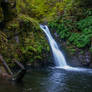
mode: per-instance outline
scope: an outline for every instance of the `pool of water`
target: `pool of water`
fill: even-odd
[[[0,92],[92,92],[92,73],[87,73],[87,70],[86,72],[78,71],[67,71],[67,70],[52,68],[54,69],[49,68],[51,69],[38,69],[30,70],[26,75],[23,80],[23,82],[19,83],[17,83],[6,81],[0,79]]]

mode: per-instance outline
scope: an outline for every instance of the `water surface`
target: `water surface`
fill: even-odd
[[[23,82],[18,84],[17,84],[13,82],[12,83],[8,81],[5,81],[0,79],[0,92],[92,92],[92,73],[87,73],[87,70],[86,72],[74,71],[68,71],[60,69],[56,69],[54,68],[52,69],[44,69],[32,70],[28,72],[23,80]]]

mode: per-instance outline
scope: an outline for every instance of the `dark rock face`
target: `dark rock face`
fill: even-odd
[[[74,55],[70,57],[70,63],[67,59],[67,63],[71,66],[76,67],[82,67],[83,66],[80,61],[78,57],[75,55]]]
[[[87,51],[86,51],[82,54],[78,53],[80,54],[78,56],[80,61],[82,65],[86,66],[90,66],[91,62],[91,53]]]
[[[71,59],[70,64],[71,62],[71,65],[75,66],[79,67],[77,66],[81,67],[85,67],[92,68],[92,56],[91,52],[87,51],[88,50],[83,51],[83,53],[80,52],[83,50],[79,49],[75,52],[74,53],[73,55],[70,54]],[[68,53],[72,53],[70,52],[72,51],[68,52]],[[67,48],[67,47],[66,46],[66,48]]]

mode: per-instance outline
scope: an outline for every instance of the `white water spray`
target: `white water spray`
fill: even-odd
[[[40,25],[41,28],[45,33],[47,37],[51,47],[54,58],[54,59],[56,66],[57,67],[61,68],[65,68],[65,69],[70,67],[68,66],[64,57],[58,46],[56,42],[51,35],[51,34],[48,27],[45,25]]]

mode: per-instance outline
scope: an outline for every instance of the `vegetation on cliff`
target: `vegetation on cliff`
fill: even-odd
[[[76,1],[70,0],[72,1],[72,5],[70,2],[67,7],[67,3],[64,9],[63,10],[63,14],[57,19],[49,23],[49,27],[53,30],[56,30],[56,32],[59,36],[62,39],[66,41],[68,46],[73,47],[82,48],[86,49],[84,48],[89,48],[89,51],[92,52],[92,9],[91,4],[92,4],[91,0],[89,0],[89,3],[88,0],[81,1],[79,0],[74,0]]]
[[[61,39],[65,40],[70,47],[85,48],[87,47],[90,51],[91,53],[92,51],[92,1],[90,0],[82,0],[84,1],[78,0],[34,0],[0,0],[0,53],[3,55],[7,62],[9,62],[13,60],[13,59],[17,59],[17,60],[26,62],[27,61],[33,62],[38,61],[43,61],[44,57],[46,59],[47,56],[46,56],[49,52],[49,47],[47,42],[43,33],[39,27],[39,23],[49,22],[48,23],[49,26],[53,31],[54,29]]]
[[[49,47],[46,40],[44,35],[41,30],[40,30],[38,21],[30,16],[29,15],[29,14],[21,12],[20,9],[24,9],[21,7],[22,3],[17,0],[17,2],[13,1],[6,1],[8,2],[2,1],[0,4],[1,4],[0,7],[1,10],[0,17],[1,15],[0,20],[0,25],[1,23],[0,30],[1,28],[0,33],[0,54],[2,54],[5,60],[11,64],[11,60],[12,61],[15,59],[19,60],[17,61],[27,62],[31,63],[44,60],[45,57],[46,59],[46,56],[49,51]],[[27,12],[25,9],[24,12]],[[18,5],[21,4],[20,6]],[[8,7],[3,7],[6,6]],[[26,3],[25,4],[26,6]]]

